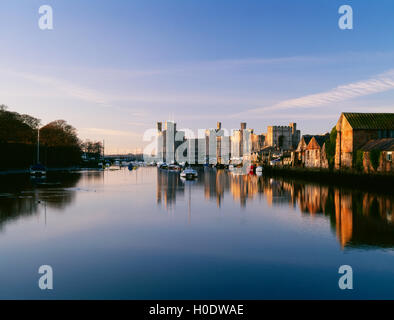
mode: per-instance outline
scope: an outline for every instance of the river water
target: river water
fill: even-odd
[[[78,172],[66,174],[52,174],[45,180],[32,180],[27,176],[0,176],[0,298],[67,299],[245,299],[305,299],[394,298],[394,197],[389,195],[340,188],[261,176],[235,176],[225,170],[207,169],[200,171],[197,181],[182,181],[178,174],[159,171],[155,168],[141,168],[132,171]],[[38,270],[41,265],[51,265],[53,272],[53,290],[41,290],[38,285],[39,276]],[[340,290],[338,267],[349,264],[353,270],[353,290]]]

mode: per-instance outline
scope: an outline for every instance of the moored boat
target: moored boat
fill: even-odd
[[[37,132],[37,162],[36,164],[31,166],[29,172],[30,170],[30,175],[33,177],[38,177],[42,178],[46,177],[46,174],[47,170],[45,166],[41,164],[40,163],[40,130],[38,127]]]
[[[174,171],[176,172],[181,171],[181,167],[178,165],[174,164],[170,164],[168,167],[169,172],[170,171]]]
[[[46,171],[47,173],[46,167],[40,164],[35,164],[37,165],[32,165],[30,168],[30,175],[33,176],[38,177],[42,177],[46,176]]]
[[[165,163],[162,163],[158,164],[158,166],[159,169],[167,170],[168,169],[168,165]]]
[[[183,178],[190,179],[194,179],[198,177],[198,175],[197,171],[191,168],[187,168],[181,172],[180,176]]]

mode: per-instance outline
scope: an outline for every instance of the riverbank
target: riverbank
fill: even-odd
[[[394,194],[394,174],[368,174],[349,171],[341,171],[319,170],[300,168],[267,167],[264,167],[264,174],[269,175],[274,177],[291,178],[307,182],[315,182],[320,184],[333,185],[340,187],[345,187],[353,189],[366,190],[374,190],[386,193]]]

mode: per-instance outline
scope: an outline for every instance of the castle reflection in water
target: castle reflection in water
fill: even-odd
[[[177,174],[158,171],[157,178],[157,203],[169,210],[175,203],[177,198],[182,197],[186,194],[203,191],[206,200],[213,201],[220,207],[225,196],[230,195],[234,201],[239,203],[241,207],[246,207],[247,203],[258,197],[263,198],[269,206],[279,206],[287,205],[296,211],[298,207],[302,215],[322,217],[329,219],[332,229],[335,233],[342,248],[347,247],[367,248],[376,246],[386,248],[394,248],[394,196],[354,190],[347,190],[332,186],[314,184],[288,180],[284,180],[262,176],[248,175],[241,175],[235,176],[224,170],[207,169],[199,171],[199,180],[183,182]]]

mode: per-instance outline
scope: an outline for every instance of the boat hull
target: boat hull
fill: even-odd
[[[36,177],[41,177],[46,176],[46,171],[40,171],[30,170],[30,175]]]
[[[182,177],[188,180],[192,180],[197,178],[197,175],[193,174],[181,174],[181,178]]]

